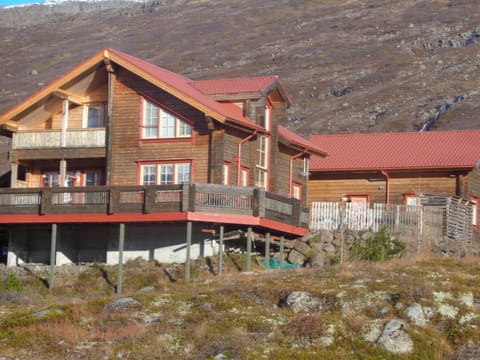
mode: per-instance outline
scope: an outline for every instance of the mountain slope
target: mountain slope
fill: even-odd
[[[478,127],[477,109],[480,98],[480,14],[476,0],[443,1],[405,0],[334,1],[330,0],[238,0],[233,3],[216,0],[164,0],[141,4],[121,3],[90,3],[32,7],[0,10],[0,113],[5,111],[95,52],[105,47],[113,47],[194,79],[279,74],[296,104],[290,111],[290,127],[304,134],[334,132],[416,131],[429,122],[428,129],[458,129]]]

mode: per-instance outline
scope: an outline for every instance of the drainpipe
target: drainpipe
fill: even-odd
[[[241,154],[242,144],[248,141],[258,134],[256,129],[254,132],[245,138],[240,141],[238,145],[237,158],[238,158],[237,171],[237,186],[240,186],[241,182]]]
[[[385,176],[386,178],[386,204],[388,205],[390,201],[390,178],[387,172],[383,170],[380,170],[381,174]]]
[[[293,184],[292,186],[293,178],[293,164],[294,160],[307,153],[307,151],[305,150],[291,157],[290,158],[289,180],[289,191],[290,197],[293,197]]]

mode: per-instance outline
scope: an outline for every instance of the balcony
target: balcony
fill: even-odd
[[[26,216],[30,223],[43,222],[50,216],[59,222],[68,222],[71,216],[78,215],[80,220],[87,222],[91,219],[95,221],[116,221],[114,215],[120,215],[122,219],[137,219],[134,221],[167,221],[167,212],[169,221],[175,220],[174,214],[178,214],[177,220],[183,219],[182,214],[193,214],[193,218],[207,222],[254,223],[258,225],[279,229],[278,225],[287,225],[299,229],[308,229],[309,211],[301,206],[299,201],[266,192],[262,189],[208,184],[185,184],[154,186],[62,188],[42,188],[0,189],[0,223],[23,222],[22,216]],[[82,218],[82,214],[89,214],[88,218]],[[264,226],[259,220],[267,220]]]
[[[68,129],[62,135],[62,130],[23,131],[15,133],[13,133],[12,144],[12,150],[23,149],[59,148],[62,147],[66,148],[91,147],[105,147],[105,143],[106,135],[105,128],[90,128],[88,129]]]

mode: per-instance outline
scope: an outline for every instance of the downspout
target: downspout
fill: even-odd
[[[248,141],[258,134],[256,129],[254,132],[245,138],[240,141],[238,145],[237,158],[238,158],[237,171],[237,186],[240,186],[241,182],[241,154],[242,144]]]
[[[305,150],[291,157],[290,158],[289,180],[289,194],[290,198],[293,197],[293,164],[294,160],[307,153],[307,151]]]
[[[383,170],[380,170],[381,174],[385,176],[386,178],[386,204],[388,205],[390,201],[390,178],[387,172]]]

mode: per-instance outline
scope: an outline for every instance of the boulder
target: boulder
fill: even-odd
[[[399,320],[390,320],[385,326],[382,333],[378,339],[377,344],[381,347],[390,352],[397,354],[409,353],[413,351],[413,342],[409,336],[406,330],[406,325],[403,321]]]
[[[311,248],[306,242],[296,240],[293,248],[301,254],[305,256],[310,252]]]
[[[321,242],[325,243],[329,243],[333,241],[334,237],[333,233],[331,231],[325,230],[320,230],[318,234],[320,241]]]
[[[131,297],[122,297],[124,298],[119,298],[105,305],[104,310],[105,311],[127,311],[139,308],[141,307],[141,303],[137,300]]]
[[[310,292],[304,291],[294,291],[287,296],[285,303],[292,311],[296,313],[317,311],[321,307],[322,303],[321,299],[312,295]]]
[[[322,252],[316,252],[310,259],[310,265],[313,267],[321,267],[325,266],[325,254]]]
[[[407,307],[407,308],[404,313],[405,316],[412,321],[415,325],[422,326],[426,325],[426,319],[425,314],[421,305],[417,303],[414,303]]]
[[[304,265],[303,264],[305,260],[305,256],[303,255],[299,252],[294,249],[292,249],[289,253],[288,258],[287,260],[291,263],[294,264]]]

